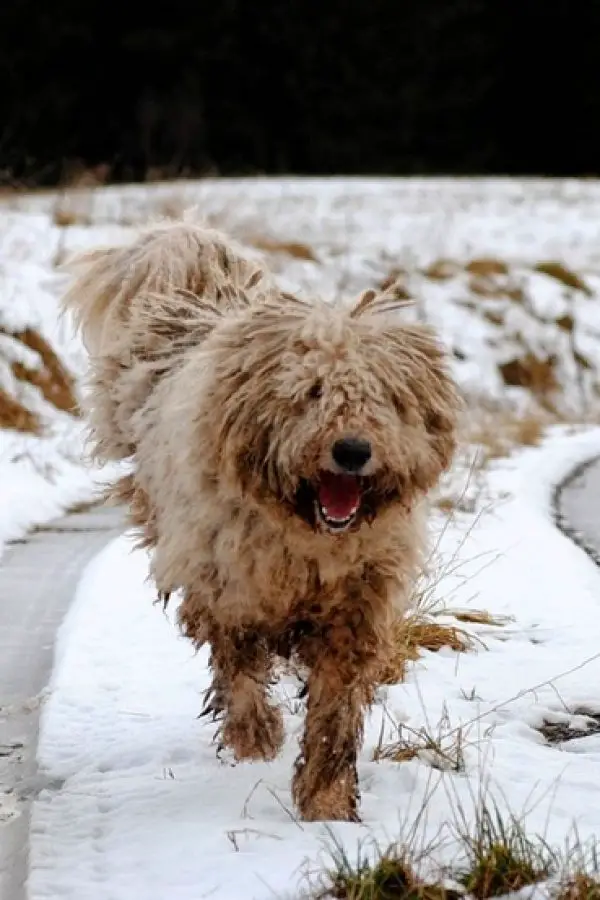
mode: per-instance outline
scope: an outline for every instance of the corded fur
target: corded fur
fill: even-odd
[[[153,554],[152,571],[160,593],[183,592],[180,619],[185,633],[198,645],[210,642],[213,682],[206,708],[222,718],[221,740],[240,759],[273,758],[284,739],[281,715],[268,693],[276,654],[293,654],[308,670],[307,722],[293,784],[294,799],[305,819],[357,817],[356,755],[364,713],[390,649],[391,625],[407,606],[424,550],[423,499],[452,460],[459,400],[442,350],[430,328],[399,321],[399,304],[391,294],[367,292],[353,305],[329,304],[317,299],[300,299],[280,291],[269,273],[226,237],[188,220],[151,226],[129,247],[96,251],[75,264],[79,276],[64,301],[78,323],[90,353],[90,422],[95,455],[101,459],[132,459],[133,473],[117,490],[129,502],[133,520]],[[332,441],[344,434],[366,434],[373,448],[364,518],[343,534],[332,534],[299,510],[299,498],[330,463]]]

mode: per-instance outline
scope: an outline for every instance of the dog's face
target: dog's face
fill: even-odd
[[[451,460],[455,445],[455,428],[459,399],[446,367],[443,352],[427,328],[392,321],[384,303],[367,294],[353,310],[281,297],[230,321],[224,316],[206,345],[212,370],[209,398],[215,477],[225,480],[234,493],[269,507],[270,511],[330,536],[357,529],[399,504],[409,510],[416,497],[432,487]]]

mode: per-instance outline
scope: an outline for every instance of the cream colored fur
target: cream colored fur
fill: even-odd
[[[278,653],[293,654],[309,669],[307,726],[294,780],[294,796],[304,818],[355,818],[357,797],[355,760],[363,715],[388,652],[392,623],[408,604],[424,550],[423,499],[452,459],[459,400],[440,346],[429,328],[400,321],[392,297],[368,292],[352,305],[330,304],[317,299],[302,300],[281,292],[268,272],[228,238],[188,220],[151,226],[129,247],[97,251],[77,263],[78,276],[64,303],[75,315],[91,355],[90,420],[95,453],[101,459],[132,459],[134,473],[121,491],[132,503],[133,517],[153,551],[153,574],[159,591],[183,593],[180,615],[184,630],[198,645],[210,641],[214,679],[209,708],[223,717],[221,737],[238,758],[273,758],[283,739],[281,717],[268,695],[273,659]],[[331,446],[338,437],[348,435],[368,437],[373,453],[364,473],[368,487],[364,509],[351,529],[332,534],[304,502],[323,471],[331,470]]]

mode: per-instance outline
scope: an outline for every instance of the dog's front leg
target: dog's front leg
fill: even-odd
[[[308,682],[308,694],[305,730],[293,782],[293,795],[301,816],[307,821],[328,820],[358,821],[359,790],[356,763],[363,732],[364,711],[372,699],[377,670],[377,648],[372,631],[362,623],[357,627],[355,622],[341,620],[323,627],[320,648],[315,646],[316,638],[311,639],[307,654],[299,651],[311,667]]]
[[[271,654],[266,638],[256,631],[227,629],[216,627],[211,636],[211,666],[213,670],[213,685],[217,690],[219,702],[223,709],[223,719],[219,737],[221,744],[232,749],[236,760],[272,760],[277,754],[283,741],[284,733],[281,711],[270,703],[268,693],[271,674]]]

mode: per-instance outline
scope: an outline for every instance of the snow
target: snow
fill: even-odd
[[[40,437],[14,435],[7,431],[0,431],[0,494],[2,501],[0,508],[0,555],[6,544],[20,540],[33,528],[57,518],[70,508],[97,498],[114,478],[116,469],[93,467],[82,462],[81,453],[84,437],[68,422],[63,428],[56,424],[51,434]]]
[[[466,389],[490,400],[504,401],[515,393],[506,389],[498,365],[530,352],[542,359],[554,358],[560,411],[586,415],[600,393],[600,307],[596,301],[600,290],[600,256],[597,225],[600,203],[600,185],[592,181],[517,179],[217,179],[75,190],[58,194],[16,195],[5,199],[10,247],[15,259],[30,259],[33,246],[37,268],[52,267],[75,251],[105,243],[126,242],[148,218],[178,214],[193,205],[203,219],[251,244],[267,241],[305,243],[316,259],[298,259],[283,252],[267,252],[268,261],[288,288],[326,296],[353,295],[380,282],[399,268],[403,285],[418,299],[418,314],[438,326],[454,356],[457,379]],[[582,278],[591,294],[535,270],[540,261],[564,262]],[[506,264],[508,272],[474,278],[465,268],[470,260],[490,257]],[[445,280],[430,277],[427,269],[439,259],[454,261]],[[573,317],[573,334],[558,322],[567,315]],[[59,229],[52,220],[75,223]],[[31,219],[31,236],[25,224]]]
[[[58,316],[58,298],[65,280],[53,266],[60,243],[60,229],[52,225],[47,215],[18,212],[2,213],[0,224],[0,387],[38,417],[42,426],[41,436],[0,429],[0,557],[6,543],[22,539],[28,530],[59,516],[74,504],[92,500],[115,474],[116,467],[102,469],[91,465],[84,458],[85,430],[82,422],[56,409],[44,399],[36,387],[15,377],[11,365],[18,361],[31,369],[37,369],[41,362],[38,353],[26,347],[18,338],[18,333],[31,328],[44,337],[70,372],[81,380],[87,367],[87,358],[80,343],[65,320]]]
[[[477,608],[513,618],[499,626],[466,626],[480,639],[471,653],[426,652],[410,669],[405,683],[382,688],[369,720],[359,766],[363,824],[302,824],[294,816],[288,784],[304,715],[293,677],[283,676],[276,692],[285,709],[287,740],[281,757],[273,763],[229,765],[216,759],[211,726],[196,718],[208,679],[206,651],[195,654],[154,600],[145,553],[133,550],[127,535],[110,544],[87,569],[59,638],[56,668],[43,718],[39,762],[52,788],[41,793],[33,811],[30,898],[182,900],[209,896],[218,900],[267,900],[273,896],[298,897],[325,859],[333,835],[354,855],[357,845],[373,838],[385,844],[409,832],[425,804],[417,830],[424,845],[446,828],[446,839],[433,854],[441,865],[456,854],[448,827],[458,815],[470,819],[483,784],[501,808],[523,816],[529,830],[561,846],[576,817],[581,840],[600,832],[597,786],[600,734],[550,747],[536,730],[545,720],[578,722],[572,710],[600,711],[597,689],[600,673],[598,610],[600,574],[590,560],[554,528],[551,513],[553,487],[574,465],[600,451],[600,428],[554,428],[540,448],[523,451],[491,467],[479,481],[474,512],[445,518],[438,513],[433,522],[437,536],[432,599],[448,608]],[[397,723],[439,736],[450,757],[459,729],[464,741],[464,771],[456,772],[427,752],[408,762],[372,761],[374,747],[397,736]]]

